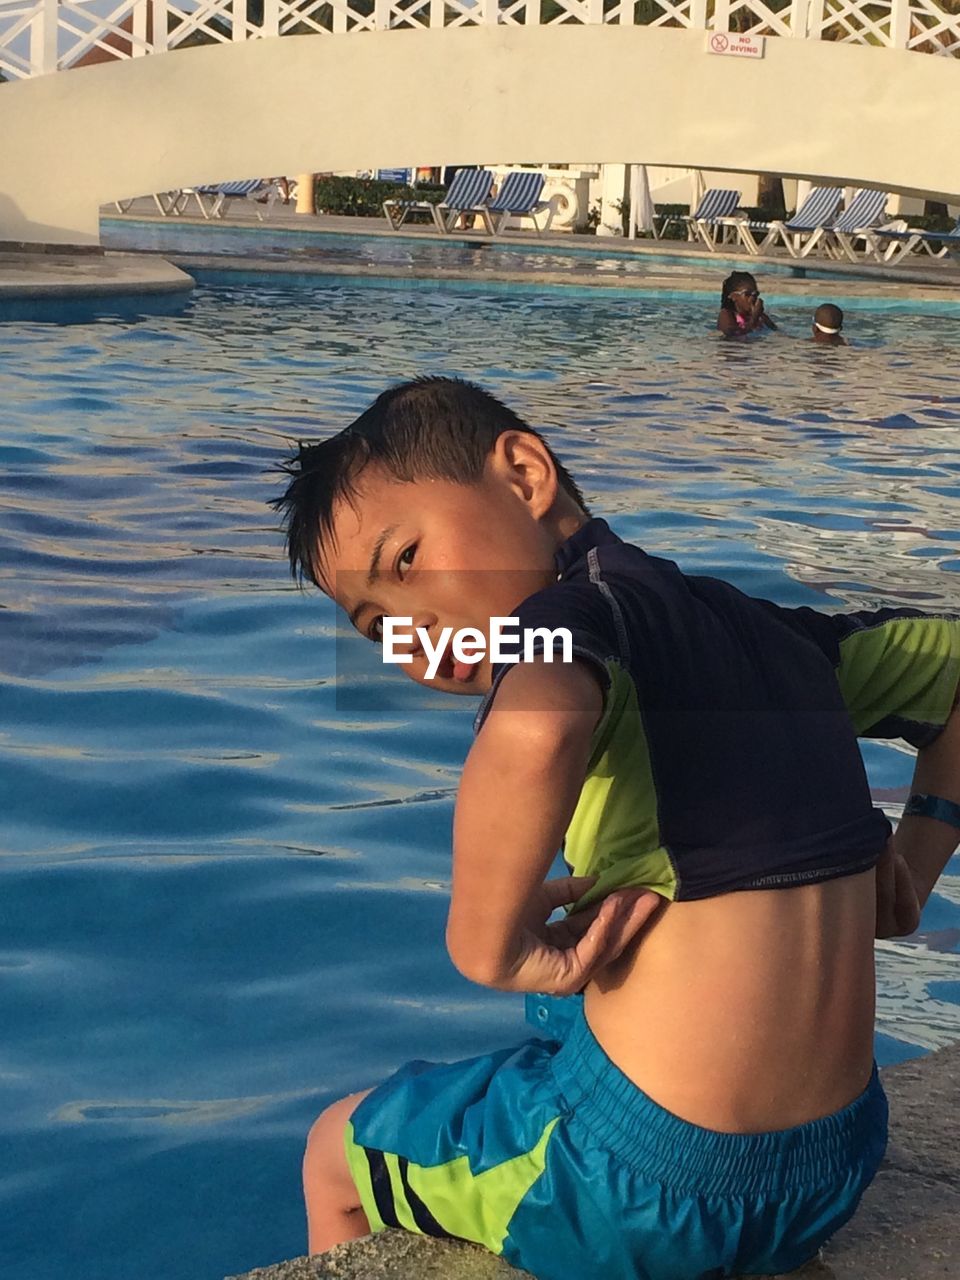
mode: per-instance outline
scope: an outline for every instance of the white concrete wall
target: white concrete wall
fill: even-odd
[[[914,195],[955,199],[960,193],[960,149],[946,144],[960,98],[960,61],[903,51],[793,39],[767,39],[765,59],[747,62],[707,55],[705,32],[642,26],[489,27],[291,37],[192,49],[64,72],[0,87],[0,239],[67,243],[96,242],[101,202],[188,184],[278,173],[442,163],[546,162],[565,156],[748,173],[769,172],[900,189]]]

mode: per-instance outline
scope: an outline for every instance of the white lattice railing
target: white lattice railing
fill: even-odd
[[[662,26],[865,44],[960,57],[960,0],[0,0],[0,71],[6,79],[23,78],[70,68],[83,61],[136,57],[200,43],[223,43],[294,34],[343,34],[357,31],[489,25],[617,24]]]

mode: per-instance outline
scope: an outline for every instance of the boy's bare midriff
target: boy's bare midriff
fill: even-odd
[[[667,904],[642,939],[586,988],[585,1017],[610,1059],[654,1101],[689,1122],[723,1132],[761,1132],[791,1127],[836,1112],[857,1097],[867,1085],[872,1069],[875,990],[873,943],[875,923],[874,871],[793,889],[738,892],[704,900]]]

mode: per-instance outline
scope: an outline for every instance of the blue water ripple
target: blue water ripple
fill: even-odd
[[[695,572],[723,575],[745,591],[793,606],[868,608],[899,602],[956,610],[958,461],[958,325],[947,317],[849,310],[850,351],[826,354],[806,342],[810,308],[777,303],[785,335],[738,345],[717,342],[701,301],[540,295],[532,285],[524,291],[410,291],[294,282],[204,284],[168,315],[64,313],[58,321],[0,324],[0,773],[4,841],[0,863],[0,1217],[19,1280],[50,1280],[69,1256],[72,1280],[128,1280],[148,1264],[167,1280],[211,1280],[304,1251],[298,1168],[303,1137],[318,1110],[336,1095],[374,1083],[407,1058],[467,1056],[523,1037],[520,1001],[471,986],[452,968],[444,947],[453,800],[475,705],[426,693],[381,667],[371,646],[341,638],[333,606],[290,583],[276,518],[266,505],[282,484],[275,467],[295,442],[342,428],[391,382],[436,371],[477,379],[543,431],[616,530]],[[890,1063],[960,1038],[960,859],[953,860],[912,939],[879,948],[878,1056]],[[900,745],[868,742],[863,752],[874,795],[895,820],[909,788],[914,757]],[[411,260],[401,241],[380,250]]]

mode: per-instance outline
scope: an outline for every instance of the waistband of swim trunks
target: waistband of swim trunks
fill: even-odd
[[[596,1040],[580,1010],[553,1061],[553,1070],[565,1102],[605,1148],[643,1175],[685,1194],[773,1197],[823,1184],[826,1180],[858,1170],[871,1173],[880,1162],[886,1142],[887,1105],[876,1067],[864,1092],[850,1104],[832,1115],[789,1129],[755,1134],[730,1134],[706,1129],[688,1122],[661,1107],[619,1070]]]

